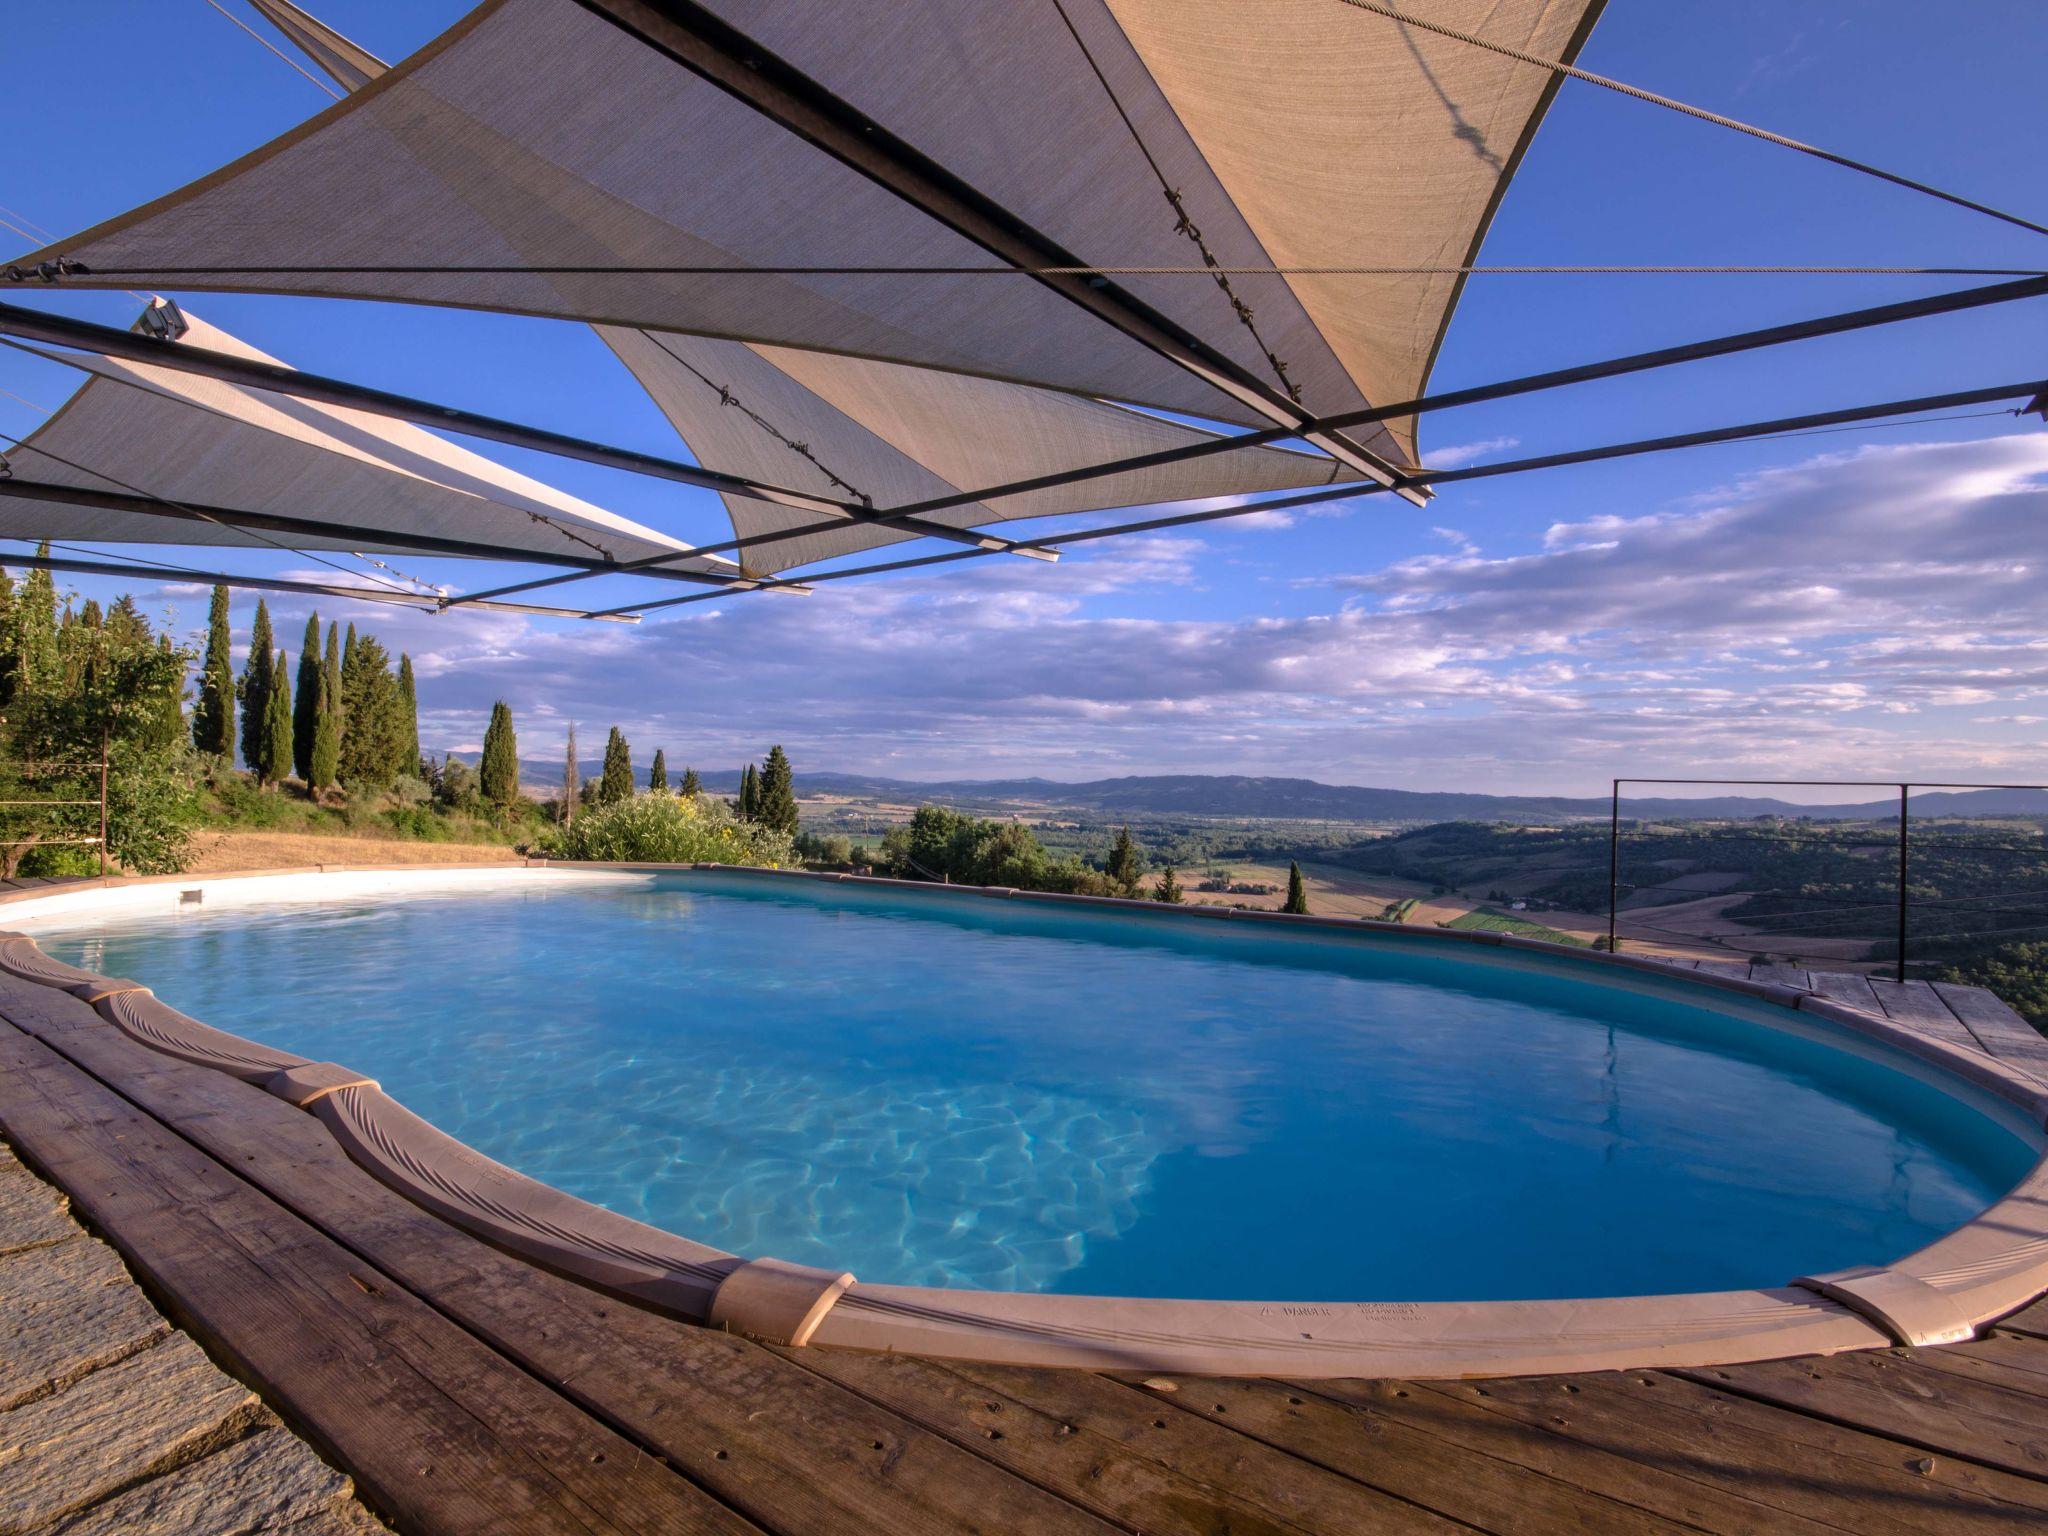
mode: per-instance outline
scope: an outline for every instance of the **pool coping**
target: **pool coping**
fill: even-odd
[[[53,961],[25,934],[0,934],[0,970],[78,996],[128,1036],[155,1050],[236,1076],[315,1114],[355,1162],[407,1198],[500,1248],[649,1308],[782,1344],[907,1353],[1006,1364],[1239,1375],[1477,1377],[1664,1366],[1708,1366],[1899,1345],[1954,1342],[2048,1292],[2048,1156],[2003,1198],[1955,1231],[1892,1264],[1795,1278],[1782,1288],[1593,1299],[1490,1302],[1228,1302],[1047,1295],[863,1284],[846,1272],[733,1255],[597,1207],[494,1162],[413,1114],[361,1073],[262,1046],[172,1010],[138,981],[104,977]],[[1845,1029],[2008,1105],[2037,1130],[2048,1126],[2048,1083],[2020,1068],[1809,991],[1481,930],[1419,928],[1362,920],[710,864],[507,862],[469,865],[349,866],[74,882],[0,893],[0,907],[44,902],[85,911],[99,891],[138,893],[167,884],[188,892],[230,882],[376,876],[371,885],[485,885],[601,874],[698,874],[845,884],[937,899],[1012,900],[1123,910],[1158,920],[1272,924],[1420,944],[1475,944],[1563,965],[1653,976],[1662,988],[1731,993]]]

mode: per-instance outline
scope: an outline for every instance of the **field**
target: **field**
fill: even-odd
[[[325,836],[302,833],[203,831],[195,839],[189,873],[206,874],[276,867],[300,867],[319,864],[372,866],[391,865],[443,865],[503,861],[515,856],[505,845],[442,842],[363,836]]]

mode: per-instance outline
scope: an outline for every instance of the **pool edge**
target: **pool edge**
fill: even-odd
[[[349,1069],[280,1053],[177,1013],[138,982],[103,977],[50,960],[28,935],[0,935],[0,970],[80,997],[123,1033],[150,1048],[239,1077],[315,1114],[353,1160],[406,1198],[496,1246],[645,1306],[769,1340],[1010,1364],[1244,1375],[1471,1377],[1652,1367],[1704,1366],[1954,1340],[2048,1292],[2048,1157],[1973,1221],[1888,1266],[1794,1279],[1776,1289],[1571,1300],[1452,1303],[1224,1302],[1040,1295],[861,1284],[846,1275],[768,1260],[746,1260],[612,1213],[496,1163],[437,1129]],[[0,908],[62,897],[64,910],[86,910],[94,893],[170,884],[187,890],[257,878],[373,875],[397,885],[486,884],[508,871],[533,870],[518,883],[609,872],[655,875],[693,871],[868,886],[939,898],[1022,900],[1134,910],[1154,919],[1288,924],[1418,943],[1478,943],[1580,966],[1650,973],[1682,992],[1693,986],[1799,1011],[1908,1053],[1933,1071],[2013,1104],[2035,1128],[2048,1124],[2048,1086],[2022,1069],[1807,991],[1503,935],[1295,915],[718,865],[576,864],[513,860],[462,866],[339,866],[84,882],[0,894]]]

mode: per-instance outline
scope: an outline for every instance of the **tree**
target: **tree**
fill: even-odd
[[[318,695],[313,743],[309,757],[307,783],[310,791],[316,796],[334,787],[338,779],[341,741],[341,713],[332,696],[335,690],[330,681],[328,669],[323,665],[316,673],[315,682]]]
[[[1287,897],[1281,911],[1289,914],[1308,915],[1309,911],[1304,880],[1298,862],[1290,861]]]
[[[758,785],[754,766],[748,763],[742,770],[736,808],[739,819],[750,822],[755,820],[758,807]]]
[[[169,873],[181,868],[190,831],[199,815],[191,749],[182,734],[164,735],[165,703],[180,695],[191,653],[154,641],[145,625],[132,630],[79,621],[66,634],[63,654],[29,670],[34,685],[18,688],[7,714],[8,757],[18,763],[79,764],[97,761],[104,744],[108,766],[108,854],[132,873]],[[58,812],[76,818],[49,829],[58,835],[85,836],[98,832],[97,807],[81,806]],[[3,860],[10,875],[32,848],[8,849]],[[39,776],[36,787],[47,797],[55,786]],[[77,775],[91,781],[96,800],[97,768]]]
[[[310,785],[312,781],[312,760],[319,713],[322,707],[321,672],[321,637],[318,617],[316,612],[309,616],[302,642],[302,651],[296,679],[297,690],[293,719],[293,764],[300,779]]]
[[[510,807],[519,795],[519,767],[516,738],[512,714],[508,704],[501,700],[494,703],[484,739],[480,770],[481,789],[484,797],[491,804],[501,808]]]
[[[408,654],[401,653],[397,677],[397,689],[400,706],[399,775],[419,777],[422,764],[419,743],[417,695],[413,668]]]
[[[1185,902],[1184,891],[1177,878],[1176,870],[1169,864],[1163,871],[1154,889],[1153,899],[1160,903],[1180,904]]]
[[[657,748],[650,769],[649,788],[652,793],[667,793],[669,789],[668,772],[666,766],[664,749]]]
[[[618,727],[613,725],[608,736],[601,779],[598,792],[599,804],[611,804],[632,799],[635,789],[629,747]]]
[[[343,651],[341,697],[344,726],[341,736],[339,774],[345,786],[384,789],[401,771],[406,752],[401,698],[383,645],[371,635],[357,635],[352,625]]]
[[[1126,826],[1119,829],[1105,872],[1118,895],[1136,898],[1140,893],[1140,881],[1143,871],[1143,860]]]
[[[232,759],[235,742],[234,700],[235,684],[231,669],[231,644],[228,589],[223,585],[214,586],[210,605],[208,638],[201,669],[198,699],[193,714],[194,746],[203,754]]]
[[[678,795],[694,797],[701,793],[701,783],[694,768],[686,767],[678,787]]]
[[[275,643],[266,602],[259,597],[252,627],[248,659],[239,689],[241,704],[241,737],[244,760],[260,781],[282,777],[281,773],[266,772],[260,760],[267,751],[268,743],[265,735],[269,692],[271,688]]]
[[[50,572],[40,568],[29,571],[13,611],[15,640],[9,698],[49,681],[56,669],[56,632],[57,616],[54,582]],[[46,557],[50,553],[47,541],[38,547],[38,553]]]
[[[565,825],[573,823],[575,810],[581,787],[574,722],[569,723],[566,745],[561,819]]]
[[[264,714],[258,733],[261,748],[251,765],[260,781],[280,782],[292,767],[294,719],[285,652],[280,650],[276,655],[271,684],[266,694]]]
[[[792,768],[782,746],[776,745],[771,747],[758,781],[756,819],[766,826],[793,836],[799,827],[799,811],[794,793]]]

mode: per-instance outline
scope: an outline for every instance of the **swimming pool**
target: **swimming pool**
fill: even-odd
[[[815,882],[681,874],[148,912],[86,911],[22,923],[58,959],[143,981],[177,1009],[248,1038],[369,1073],[400,1103],[491,1157],[619,1213],[730,1251],[849,1269],[867,1282],[1079,1295],[1385,1303],[1609,1296],[1781,1285],[1792,1276],[1896,1260],[1969,1220],[2033,1168],[2039,1147],[2014,1124],[1892,1053],[1645,981],[1612,982],[1461,947],[1023,903],[979,902]]]

